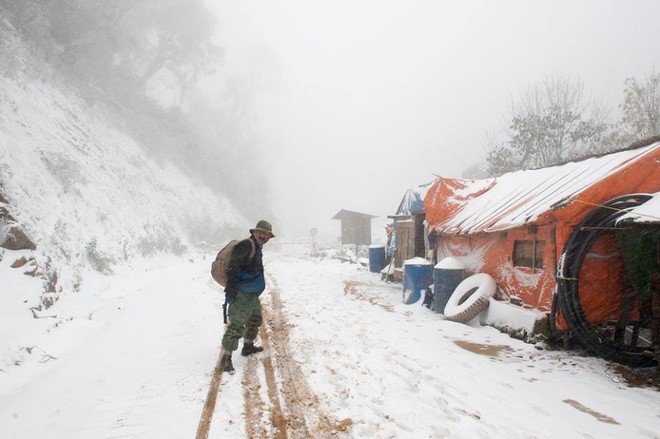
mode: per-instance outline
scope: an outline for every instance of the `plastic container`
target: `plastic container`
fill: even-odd
[[[369,247],[369,271],[375,273],[380,272],[385,266],[386,257],[385,256],[385,250],[384,246],[380,245],[373,245]]]
[[[422,258],[418,257],[404,261],[403,292],[403,302],[406,304],[412,304],[418,302],[421,296],[422,290],[426,291],[432,282],[432,267],[430,262]]]
[[[434,293],[431,308],[432,312],[444,313],[445,307],[451,296],[456,288],[466,276],[466,268],[464,264],[452,257],[447,257],[438,262],[433,270],[433,289]]]

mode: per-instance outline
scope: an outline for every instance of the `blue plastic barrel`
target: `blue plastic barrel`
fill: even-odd
[[[434,292],[431,310],[439,313],[443,313],[446,305],[454,291],[460,282],[465,279],[466,275],[465,270],[465,265],[453,257],[448,257],[443,259],[434,267],[433,274],[433,290]]]
[[[404,261],[403,294],[403,302],[406,304],[412,304],[420,300],[422,290],[426,291],[432,282],[432,268],[431,263],[424,259],[419,257],[418,257]]]
[[[385,250],[384,246],[378,245],[369,246],[369,271],[375,273],[380,272],[385,266],[386,257],[385,256]]]

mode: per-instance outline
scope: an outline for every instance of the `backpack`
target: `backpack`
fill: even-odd
[[[233,252],[234,248],[241,240],[231,240],[224,248],[220,250],[212,264],[211,269],[211,274],[214,280],[219,284],[224,287],[226,286],[228,278],[227,270],[229,265],[230,259]],[[255,244],[251,239],[250,241],[252,248],[250,254],[250,259],[252,259],[256,252]]]

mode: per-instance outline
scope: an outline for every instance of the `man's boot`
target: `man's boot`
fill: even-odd
[[[231,353],[225,353],[222,358],[220,364],[220,368],[222,372],[224,372],[233,373],[235,370],[233,366],[231,357]]]
[[[252,343],[245,343],[244,341],[243,347],[241,353],[242,356],[246,357],[253,354],[261,352],[264,350],[262,346],[256,346]]]

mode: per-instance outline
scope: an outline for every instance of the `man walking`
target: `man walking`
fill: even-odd
[[[227,301],[229,305],[227,316],[229,323],[222,340],[222,345],[224,352],[220,365],[221,371],[232,373],[234,369],[232,362],[232,354],[238,347],[239,338],[243,337],[243,347],[241,351],[241,356],[246,356],[263,351],[263,347],[253,344],[263,320],[259,296],[265,290],[265,281],[262,257],[262,247],[269,239],[274,237],[271,223],[261,219],[250,232],[251,236],[236,245],[231,255],[227,269],[228,280],[225,289]]]

